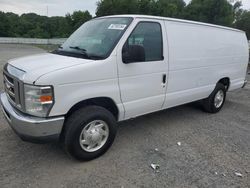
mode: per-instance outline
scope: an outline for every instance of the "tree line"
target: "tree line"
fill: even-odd
[[[92,19],[92,15],[87,11],[76,11],[72,14],[66,14],[65,17],[58,16],[54,17],[41,16],[34,13],[23,14],[20,16],[16,14],[7,12],[9,13],[0,12],[0,37],[15,37],[38,38],[63,38],[68,36],[85,22]]]
[[[197,21],[226,26],[237,28],[245,31],[250,40],[250,10],[243,10],[241,1],[215,0],[193,0],[187,5],[183,0],[100,0],[97,2],[96,17],[118,14],[142,14],[178,18]],[[87,11],[76,11],[71,14],[67,14],[63,17],[59,16],[55,17],[50,17],[42,16],[32,13],[19,15],[12,13],[8,13],[0,12],[0,37],[25,37],[48,38],[67,37],[83,23],[93,18],[93,16]]]

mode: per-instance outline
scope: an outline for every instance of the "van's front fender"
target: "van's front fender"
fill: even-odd
[[[67,114],[71,107],[78,103],[82,101],[87,100],[92,98],[105,97],[112,99],[116,104],[121,116],[119,119],[123,118],[124,111],[120,96],[120,92],[119,87],[117,73],[116,56],[111,56],[105,60],[95,61],[86,64],[74,66],[67,68],[68,69],[59,70],[46,74],[39,78],[36,82],[37,85],[53,85],[54,89],[55,102],[53,107],[50,112],[49,116],[57,116]]]

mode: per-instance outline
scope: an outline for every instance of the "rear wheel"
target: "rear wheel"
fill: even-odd
[[[203,107],[206,112],[212,113],[216,113],[220,111],[224,104],[226,97],[226,89],[224,85],[220,83],[219,82],[216,86],[216,87],[212,93],[211,93],[209,97],[203,100]]]
[[[102,107],[96,106],[88,106],[77,111],[72,114],[67,120],[65,124],[64,135],[64,147],[67,152],[74,157],[79,160],[87,161],[98,157],[103,154],[109,149],[113,142],[116,134],[116,121],[113,115],[109,111]]]

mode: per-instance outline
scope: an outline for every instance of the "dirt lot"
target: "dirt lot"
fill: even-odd
[[[0,112],[0,187],[73,187],[179,187],[250,187],[250,87],[248,83],[247,88],[228,93],[228,97],[223,110],[219,113],[214,115],[208,114],[201,111],[199,105],[191,104],[178,107],[141,117],[133,120],[120,123],[116,140],[110,150],[103,156],[93,161],[81,163],[67,156],[56,143],[43,145],[39,145],[23,142],[13,132],[4,119]],[[9,59],[25,55],[43,52],[42,50],[34,47],[11,45],[0,45],[0,61],[1,67]],[[160,167],[158,174],[150,168],[150,163],[158,163]],[[236,172],[241,173],[243,177],[235,176]],[[0,87],[2,90],[2,76],[0,76]]]

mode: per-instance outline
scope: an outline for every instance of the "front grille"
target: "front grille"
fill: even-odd
[[[11,104],[13,105],[19,109],[21,109],[20,96],[20,84],[17,78],[16,78],[7,72],[7,69],[4,69],[3,76],[4,88],[8,98]]]
[[[15,92],[16,94],[14,84],[14,79],[10,77],[5,74],[4,75],[4,84],[5,90],[8,96],[11,100],[12,102],[16,103],[16,97]]]

